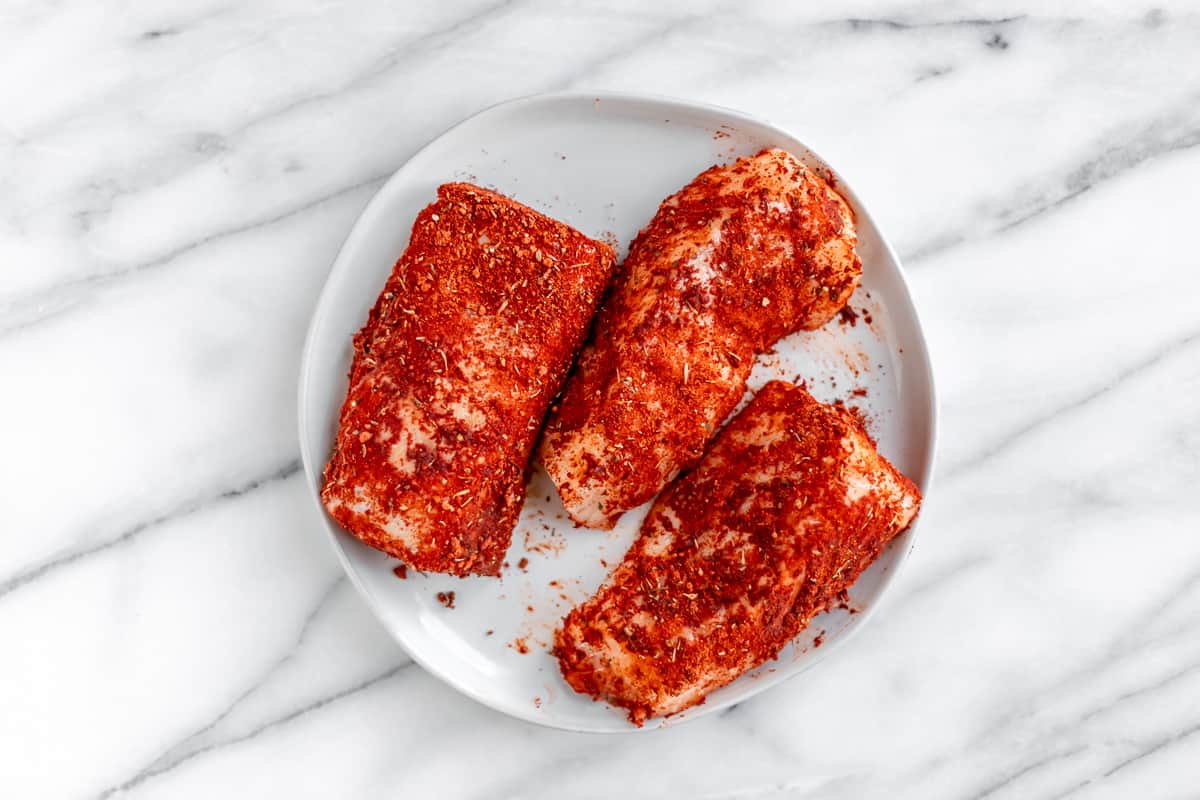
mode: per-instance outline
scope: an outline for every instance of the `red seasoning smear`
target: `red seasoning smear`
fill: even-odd
[[[661,204],[654,218],[632,243],[559,406],[547,422],[539,455],[573,521],[586,526],[610,529],[623,512],[650,499],[678,472],[695,464],[720,423],[742,399],[755,357],[793,330],[819,328],[836,314],[857,286],[861,273],[852,213],[846,203],[816,174],[783,150],[772,149],[708,170]]]
[[[533,536],[531,532],[527,531],[524,538],[525,549],[529,552],[534,553],[559,555],[565,548],[565,539],[551,530],[551,533],[545,538],[540,539]]]
[[[354,342],[355,355],[333,456],[326,468],[322,498],[328,510],[349,533],[417,569],[459,575],[498,575],[525,495],[524,472],[547,408],[561,388],[574,355],[584,339],[615,262],[612,250],[575,230],[496,193],[463,182],[439,186],[437,201],[418,214],[409,243]]]
[[[894,536],[910,524],[920,505],[920,491],[878,453],[854,416],[841,406],[820,404],[802,389],[782,382],[771,382],[725,427],[697,467],[670,485],[654,504],[633,546],[596,595],[572,611],[556,634],[555,653],[566,681],[577,691],[629,709],[630,720],[639,725],[651,716],[675,713],[703,701],[707,694],[774,656],[819,613],[833,605]]]
[[[846,610],[851,615],[859,613],[859,610],[851,604],[848,591],[844,590],[835,598],[836,602],[830,607],[834,609]]]

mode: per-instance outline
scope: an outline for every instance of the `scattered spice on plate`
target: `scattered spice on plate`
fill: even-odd
[[[566,543],[564,538],[555,531],[547,526],[543,526],[549,534],[544,538],[538,538],[530,531],[525,532],[524,541],[526,550],[533,553],[558,555],[565,549]]]
[[[403,580],[407,578],[407,568],[405,564],[400,564],[392,569],[393,574],[398,578]]]
[[[455,606],[455,594],[454,590],[449,592],[438,592],[435,599],[448,609],[453,609]]]

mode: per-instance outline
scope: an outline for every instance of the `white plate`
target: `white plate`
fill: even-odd
[[[314,314],[304,351],[299,390],[300,440],[307,480],[317,503],[321,471],[331,449],[352,353],[351,341],[408,241],[412,221],[443,181],[466,180],[494,189],[594,236],[618,243],[621,253],[662,201],[708,166],[770,146],[786,148],[806,163],[830,173],[856,213],[864,278],[850,305],[871,312],[853,327],[835,320],[820,331],[795,334],[779,344],[775,355],[761,358],[750,383],[756,388],[771,377],[804,378],[818,399],[852,401],[866,410],[882,452],[925,491],[932,468],[936,411],[931,371],[920,326],[895,255],[850,187],[796,138],[772,126],[728,110],[672,100],[627,95],[575,93],[538,96],[505,103],[479,113],[435,139],[395,173],[364,210],[336,259]],[[411,572],[405,581],[393,576],[394,560],[357,542],[322,511],[322,518],[344,568],[382,622],[422,667],[483,704],[528,721],[565,729],[614,732],[634,730],[622,712],[573,692],[565,683],[549,650],[555,625],[570,608],[591,594],[621,557],[635,535],[647,507],[627,513],[612,533],[575,529],[565,517],[550,481],[535,473],[502,577],[461,579]],[[745,699],[809,667],[862,625],[913,544],[913,529],[896,539],[851,590],[855,614],[842,610],[823,614],[779,658],[710,695],[706,703],[669,719],[648,721],[647,729],[699,717]],[[435,595],[454,591],[454,609],[444,608]],[[856,387],[868,390],[865,398],[851,394]]]

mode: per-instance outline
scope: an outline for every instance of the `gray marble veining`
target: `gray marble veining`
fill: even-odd
[[[1189,242],[1200,200],[1200,14],[1192,2],[943,3],[597,2],[288,3],[11,4],[0,11],[0,435],[0,506],[6,535],[0,538],[0,794],[7,797],[204,797],[221,796],[1106,798],[1195,796],[1200,728],[1200,262]],[[430,678],[388,639],[339,572],[298,478],[294,393],[303,330],[335,251],[371,193],[424,142],[467,114],[505,98],[562,88],[648,91],[728,105],[794,129],[851,179],[905,259],[934,354],[943,406],[940,466],[914,555],[872,624],[820,668],[724,713],[648,736],[592,738],[533,728],[485,709]]]

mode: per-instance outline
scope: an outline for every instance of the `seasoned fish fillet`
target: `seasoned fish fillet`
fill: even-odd
[[[718,426],[742,398],[755,356],[792,331],[821,327],[841,309],[858,284],[861,272],[852,213],[842,198],[822,179],[785,151],[773,149],[708,170],[662,203],[655,217],[633,242],[562,399],[545,430],[540,457],[573,521],[591,527],[612,528],[621,513],[652,498],[675,474],[695,463]]]
[[[696,468],[678,479],[655,502],[636,542],[596,595],[569,613],[556,635],[556,652],[564,678],[577,691],[629,709],[630,719],[640,725],[649,716],[672,714],[703,701],[705,695],[769,659],[852,584],[895,535],[907,527],[919,509],[920,491],[881,456],[852,413],[843,407],[818,403],[803,388],[772,381],[724,428]]]
[[[399,558],[415,569],[456,574],[497,575],[524,498],[524,473],[548,405],[559,392],[614,268],[615,256],[609,247],[496,193],[467,184],[453,183],[439,187],[437,201],[418,214],[409,243],[354,342],[355,354],[334,452],[326,468],[322,498],[327,509],[347,531],[371,546]]]

